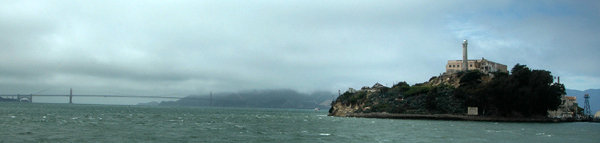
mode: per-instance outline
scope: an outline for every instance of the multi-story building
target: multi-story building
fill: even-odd
[[[487,73],[494,72],[508,72],[507,69],[507,65],[497,63],[484,59],[483,56],[481,60],[468,60],[468,50],[467,52],[468,41],[465,39],[463,43],[462,42],[463,48],[463,60],[449,60],[447,65],[446,66],[446,73],[456,73],[462,71],[467,72],[465,71],[472,70],[479,70],[487,74]]]
[[[468,60],[467,65],[468,70],[479,70],[485,73],[496,72],[509,72],[507,71],[507,67],[506,65],[490,61],[486,59],[482,58],[483,59],[473,60]],[[462,64],[462,60],[449,60],[446,66],[446,73],[454,73],[459,72],[463,70]]]

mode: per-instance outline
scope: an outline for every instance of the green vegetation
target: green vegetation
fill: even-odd
[[[477,70],[465,72],[457,73],[460,80],[458,88],[450,85],[440,84],[433,86],[429,86],[429,84],[416,84],[411,86],[404,82],[400,82],[390,87],[377,88],[376,92],[361,91],[354,93],[347,92],[340,96],[336,102],[340,102],[347,106],[357,106],[362,107],[356,112],[377,112],[400,113],[427,114],[466,114],[468,107],[479,107],[480,115],[500,116],[523,117],[546,115],[548,110],[554,110],[559,106],[561,95],[565,93],[564,85],[553,83],[553,77],[549,71],[541,70],[531,70],[524,65],[517,64],[511,71],[511,74],[499,72],[485,74]]]
[[[553,83],[553,77],[549,71],[541,70],[531,70],[524,65],[517,64],[511,71],[511,75],[500,76],[496,77],[490,82],[483,84],[481,83],[477,84],[461,85],[464,94],[468,97],[466,104],[468,106],[475,106],[484,110],[486,115],[519,116],[527,117],[539,115],[546,115],[548,110],[556,110],[561,101],[560,99],[561,95],[565,93],[564,85]],[[468,81],[473,79],[464,79]]]
[[[408,91],[404,92],[404,95],[407,97],[409,97],[422,94],[428,93],[431,89],[431,87],[427,86],[412,86],[414,87],[410,87],[410,89]]]

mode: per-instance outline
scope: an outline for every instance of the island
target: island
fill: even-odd
[[[346,117],[414,119],[466,120],[475,121],[498,121],[521,122],[560,122],[569,120],[548,117],[549,111],[557,110],[563,102],[565,91],[564,85],[554,81],[550,71],[542,70],[533,70],[524,65],[516,64],[509,73],[501,70],[481,70],[477,68],[469,70],[453,70],[450,60],[447,72],[431,78],[427,82],[410,85],[405,82],[396,83],[390,88],[377,83],[371,87],[364,87],[359,90],[350,88],[331,103],[331,107],[327,116]]]

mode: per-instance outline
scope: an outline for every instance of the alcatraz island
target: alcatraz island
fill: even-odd
[[[563,111],[568,111],[565,100],[565,90],[564,85],[554,81],[550,71],[529,69],[526,65],[516,64],[509,73],[506,65],[493,62],[486,59],[467,60],[467,39],[463,43],[463,60],[449,60],[444,73],[430,78],[427,82],[410,85],[405,82],[396,83],[390,88],[377,83],[371,87],[364,87],[359,90],[350,88],[331,103],[331,107],[328,116],[345,117],[419,119],[460,120],[481,121],[535,122],[554,122],[573,121],[573,118],[555,118],[562,115]]]

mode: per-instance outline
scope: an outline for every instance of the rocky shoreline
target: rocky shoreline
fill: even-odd
[[[344,116],[347,117],[370,118],[400,119],[417,119],[440,120],[444,120],[467,121],[477,121],[500,122],[526,122],[547,123],[570,122],[580,122],[586,120],[578,119],[570,119],[548,118],[544,117],[524,118],[517,118],[497,117],[475,116],[460,115],[446,114],[401,114],[379,113],[351,113]]]

